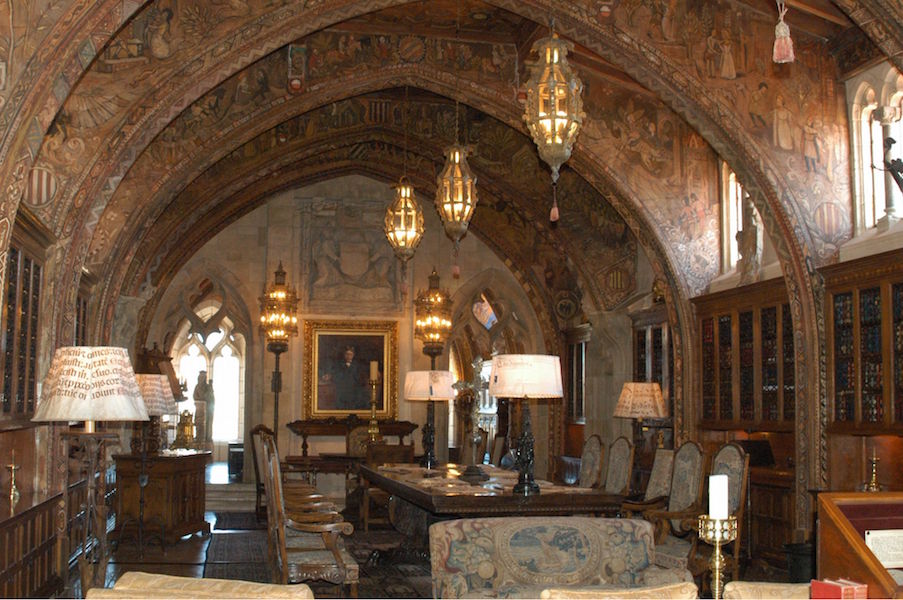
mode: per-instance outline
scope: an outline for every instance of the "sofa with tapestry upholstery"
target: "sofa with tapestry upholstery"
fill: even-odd
[[[431,525],[429,531],[433,595],[437,598],[539,598],[544,589],[591,588],[598,590],[630,589],[693,581],[688,570],[663,568],[654,565],[653,528],[649,522],[638,519],[618,519],[587,517],[487,517],[444,521]]]

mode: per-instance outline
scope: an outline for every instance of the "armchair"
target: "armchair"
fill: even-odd
[[[366,465],[371,466],[378,466],[391,463],[414,463],[414,445],[393,445],[382,443],[371,443],[366,446]],[[360,511],[361,523],[365,532],[369,532],[371,502],[381,506],[388,509],[389,499],[389,494],[376,487],[371,488],[368,483],[364,480],[361,498]]]
[[[696,522],[698,515],[707,511],[698,501],[687,510],[670,512],[662,511],[649,511],[645,514],[660,521],[664,518],[670,520],[670,533],[666,528],[660,542],[657,537],[656,550],[656,565],[670,567],[683,565],[696,577],[700,577],[708,569],[709,546],[703,544],[704,549],[700,552],[696,532]],[[732,581],[739,579],[739,561],[740,541],[743,535],[744,515],[746,499],[749,457],[743,448],[734,442],[729,442],[720,447],[712,459],[710,475],[723,474],[728,475],[728,506],[729,514],[737,517],[737,540],[731,543],[725,559],[726,565],[724,571],[730,572]],[[672,491],[679,489],[672,482]]]

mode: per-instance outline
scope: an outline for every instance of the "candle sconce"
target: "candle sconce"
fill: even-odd
[[[863,485],[863,491],[870,492],[879,492],[882,488],[878,481],[877,472],[877,466],[880,459],[877,456],[876,452],[873,451],[872,455],[870,458],[870,478],[868,482]]]

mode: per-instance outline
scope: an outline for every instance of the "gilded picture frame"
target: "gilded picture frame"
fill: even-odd
[[[342,418],[353,414],[363,419],[370,419],[371,380],[371,363],[376,362],[377,385],[376,390],[376,418],[382,420],[396,419],[397,412],[397,323],[393,321],[352,321],[310,320],[304,324],[304,358],[305,401],[307,418]]]

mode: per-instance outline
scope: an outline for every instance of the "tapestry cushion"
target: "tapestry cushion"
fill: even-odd
[[[622,599],[626,600],[637,599],[671,599],[678,600],[698,598],[698,588],[694,582],[682,582],[658,586],[645,586],[634,588],[626,588],[608,587],[550,588],[542,590],[539,597],[544,600],[571,599],[577,600],[590,599],[609,600]]]
[[[794,584],[786,583],[731,581],[725,585],[723,597],[725,600],[764,599],[787,600],[801,600],[810,598],[810,583],[798,583]]]
[[[430,548],[434,593],[435,597],[537,597],[541,590],[551,586],[589,586],[608,585],[630,587],[645,584],[645,574],[652,565],[654,554],[651,524],[643,520],[582,517],[505,517],[466,519],[440,522],[430,526]],[[682,570],[671,581],[680,581],[688,577]]]
[[[655,564],[661,567],[673,569],[686,569],[688,564],[688,559],[691,547],[691,543],[689,540],[668,535],[663,542],[658,544],[655,551]]]

